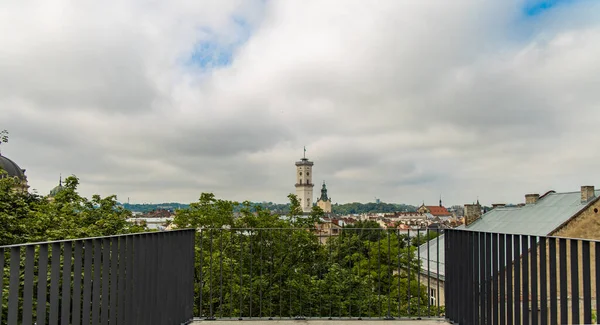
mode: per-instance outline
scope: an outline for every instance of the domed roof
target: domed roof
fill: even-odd
[[[55,187],[51,190],[49,194],[51,197],[55,197],[58,193],[64,189],[64,187],[62,185],[62,176],[61,178],[60,176],[59,185]]]
[[[18,165],[8,158],[3,156],[0,153],[0,168],[4,169],[7,172],[9,177],[17,177],[23,180],[26,179],[25,174],[25,170],[20,168]],[[6,177],[6,175],[1,175],[0,177]]]

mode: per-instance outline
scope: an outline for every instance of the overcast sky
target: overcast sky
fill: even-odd
[[[436,204],[441,194],[445,205],[470,203],[479,198],[482,203],[521,203],[526,193],[579,191],[581,185],[600,185],[600,1],[439,1],[289,0],[51,1],[9,0],[0,2],[0,129],[9,129],[10,143],[2,145],[2,153],[26,169],[31,187],[46,195],[58,182],[59,174],[79,176],[84,196],[116,194],[123,202],[195,202],[202,192],[212,192],[221,199],[286,202],[286,195],[295,191],[295,161],[302,157],[303,145],[314,164],[315,199],[324,179],[334,202],[373,202],[376,196],[385,202]]]

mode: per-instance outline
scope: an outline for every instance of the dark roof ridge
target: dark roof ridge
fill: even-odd
[[[540,200],[547,196],[547,195],[555,193],[554,194],[557,192],[553,190],[550,190],[544,194],[541,196],[540,196],[538,200]]]

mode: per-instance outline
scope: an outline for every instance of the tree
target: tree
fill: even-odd
[[[114,235],[119,234],[148,231],[146,227],[133,224],[126,220],[131,216],[131,212],[118,206],[115,196],[102,197],[98,195],[94,195],[91,200],[79,195],[77,188],[80,180],[74,176],[69,176],[65,180],[63,189],[50,201],[44,197],[26,192],[13,190],[18,181],[13,178],[0,178],[0,245],[16,244],[20,243]],[[6,172],[0,170],[0,174]]]
[[[0,144],[9,142],[8,141],[8,131],[4,129],[5,130],[0,131]]]

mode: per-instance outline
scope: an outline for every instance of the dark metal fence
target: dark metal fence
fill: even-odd
[[[437,265],[437,274],[431,274],[429,259],[437,260],[427,248],[426,239],[438,234],[424,230],[366,229],[345,228],[339,229],[255,228],[251,229],[202,229],[197,233],[196,298],[195,314],[204,320],[225,319],[360,319],[439,318],[443,313],[444,307],[440,300],[440,291],[443,287],[443,265]]]
[[[26,325],[85,324],[181,324],[190,321],[193,315],[194,229],[177,231],[144,233],[126,235],[17,245],[0,247],[0,324],[22,324]]]
[[[453,229],[445,231],[446,269],[446,300],[447,316],[450,320],[463,324],[584,324],[599,323],[596,313],[600,308],[596,293],[600,291],[600,242],[587,240],[537,236],[502,234]]]

